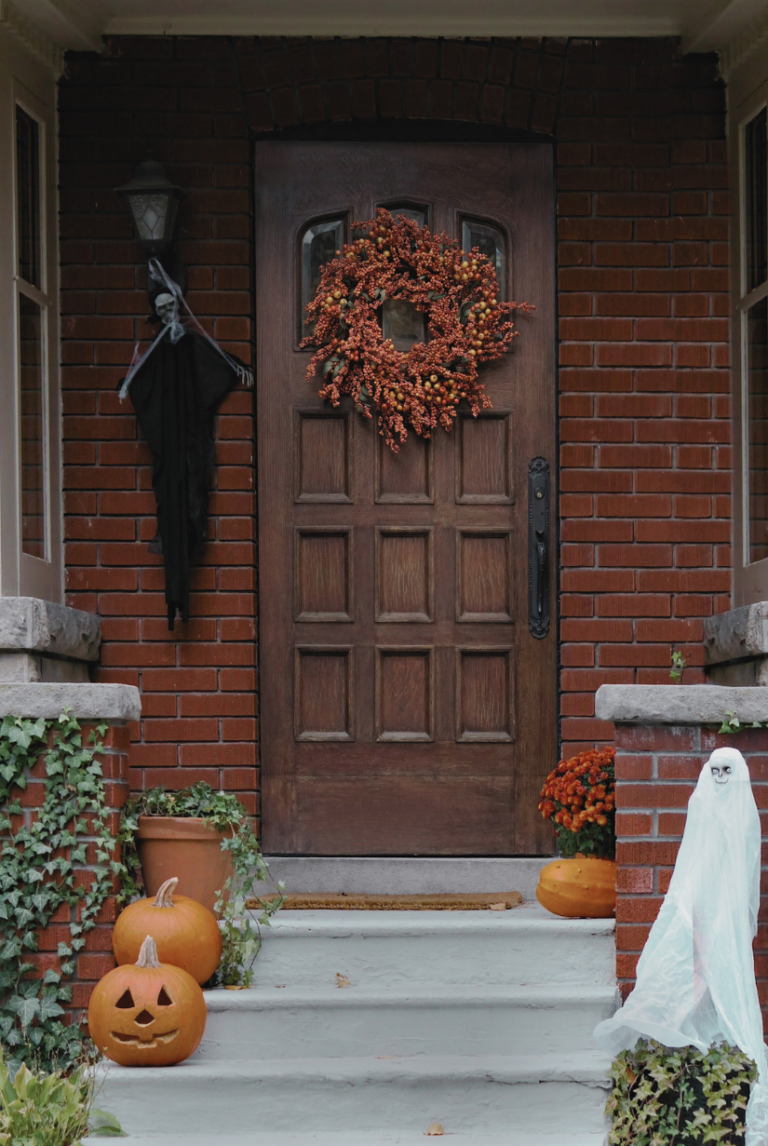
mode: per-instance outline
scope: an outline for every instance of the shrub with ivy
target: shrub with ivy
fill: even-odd
[[[269,925],[271,917],[285,902],[283,883],[277,883],[271,895],[258,895],[256,885],[271,879],[253,828],[252,819],[235,795],[214,789],[202,782],[177,791],[154,788],[130,799],[123,810],[120,837],[122,863],[120,901],[126,903],[140,894],[141,867],[136,844],[139,818],[143,815],[173,817],[201,818],[207,826],[226,835],[220,846],[231,854],[234,872],[220,891],[215,907],[220,919],[223,947],[220,964],[211,981],[211,986],[250,986],[253,979],[253,964],[261,945],[261,927]]]
[[[107,725],[98,725],[85,744],[79,722],[66,711],[56,721],[5,716],[0,727],[0,1040],[9,1066],[14,1070],[22,1061],[47,1071],[66,1067],[83,1059],[84,1034],[76,1024],[66,1022],[65,1006],[73,997],[68,981],[74,975],[76,954],[85,946],[85,934],[95,926],[97,915],[112,889],[112,879],[121,869],[113,857],[114,841],[108,827],[108,815],[100,756]],[[38,935],[62,906],[68,908],[70,941],[58,944],[58,970],[50,966],[40,978],[30,956],[39,953]],[[18,797],[27,787],[30,770],[41,756],[45,762],[42,800],[28,819]],[[88,865],[91,882],[79,879],[78,872]],[[95,848],[95,865],[88,864],[88,843]]]
[[[737,1048],[725,1043],[714,1045],[704,1055],[695,1047],[668,1048],[653,1040],[640,1040],[634,1048],[617,1056],[609,1073],[614,1085],[605,1110],[612,1123],[608,1136],[608,1146],[697,1146],[709,1142],[724,1146],[743,1146],[745,1139],[745,1116],[752,1082],[757,1074],[754,1062]]]

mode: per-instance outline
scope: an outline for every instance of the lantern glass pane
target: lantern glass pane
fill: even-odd
[[[762,299],[746,313],[746,345],[748,476],[749,563],[768,558],[768,299]]]
[[[163,242],[165,237],[170,195],[164,192],[147,192],[143,193],[131,193],[128,197],[140,242]]]
[[[23,280],[41,289],[41,203],[40,180],[40,128],[38,122],[17,105],[16,110],[17,247],[18,274]]]
[[[21,293],[19,297],[19,357],[20,405],[21,520],[22,549],[24,553],[42,559],[46,558],[45,438],[44,375],[44,313],[36,302]]]
[[[505,297],[505,241],[502,232],[489,224],[465,220],[462,225],[462,232],[461,243],[467,254],[474,248],[478,248],[481,254],[485,255],[494,266],[499,286],[499,296],[502,301]]]

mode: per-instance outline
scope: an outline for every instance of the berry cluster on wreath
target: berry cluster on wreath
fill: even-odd
[[[319,395],[337,407],[343,394],[351,395],[356,409],[367,418],[377,417],[379,432],[395,453],[407,437],[407,426],[425,438],[439,425],[450,431],[461,401],[467,401],[474,416],[492,404],[478,378],[478,366],[502,357],[518,334],[511,320],[513,310],[531,311],[531,304],[499,301],[500,290],[493,263],[475,247],[468,253],[444,233],[435,235],[412,219],[379,208],[375,220],[353,224],[354,239],[323,266],[316,295],[306,308],[311,332],[302,342],[302,347],[317,346],[306,372],[310,382],[321,363],[324,380]],[[384,339],[378,313],[387,299],[407,301],[426,316],[428,340],[414,344],[409,351],[396,349],[391,339]]]

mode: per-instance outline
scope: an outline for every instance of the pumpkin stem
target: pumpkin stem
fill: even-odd
[[[136,966],[142,968],[155,969],[161,966],[158,956],[156,942],[152,936],[148,935],[142,944]]]
[[[159,908],[165,908],[174,907],[173,898],[173,894],[179,881],[178,877],[173,877],[164,882],[159,888],[152,906]]]

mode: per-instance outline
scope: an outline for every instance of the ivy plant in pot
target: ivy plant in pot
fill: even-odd
[[[536,893],[538,901],[552,913],[567,917],[609,918],[615,912],[615,750],[609,747],[580,753],[567,761],[563,760],[547,778],[538,808],[544,818],[552,821],[561,858],[542,868]]]
[[[170,880],[174,880],[174,890],[205,905],[219,916],[222,939],[221,960],[208,985],[229,987],[250,986],[253,978],[253,962],[261,945],[260,931],[285,901],[283,883],[274,884],[272,894],[258,895],[256,884],[270,880],[269,869],[264,860],[249,814],[234,794],[213,790],[209,784],[199,783],[175,792],[156,787],[131,799],[123,810],[121,827],[122,875],[121,902],[125,904],[140,896],[139,884],[152,897]]]

